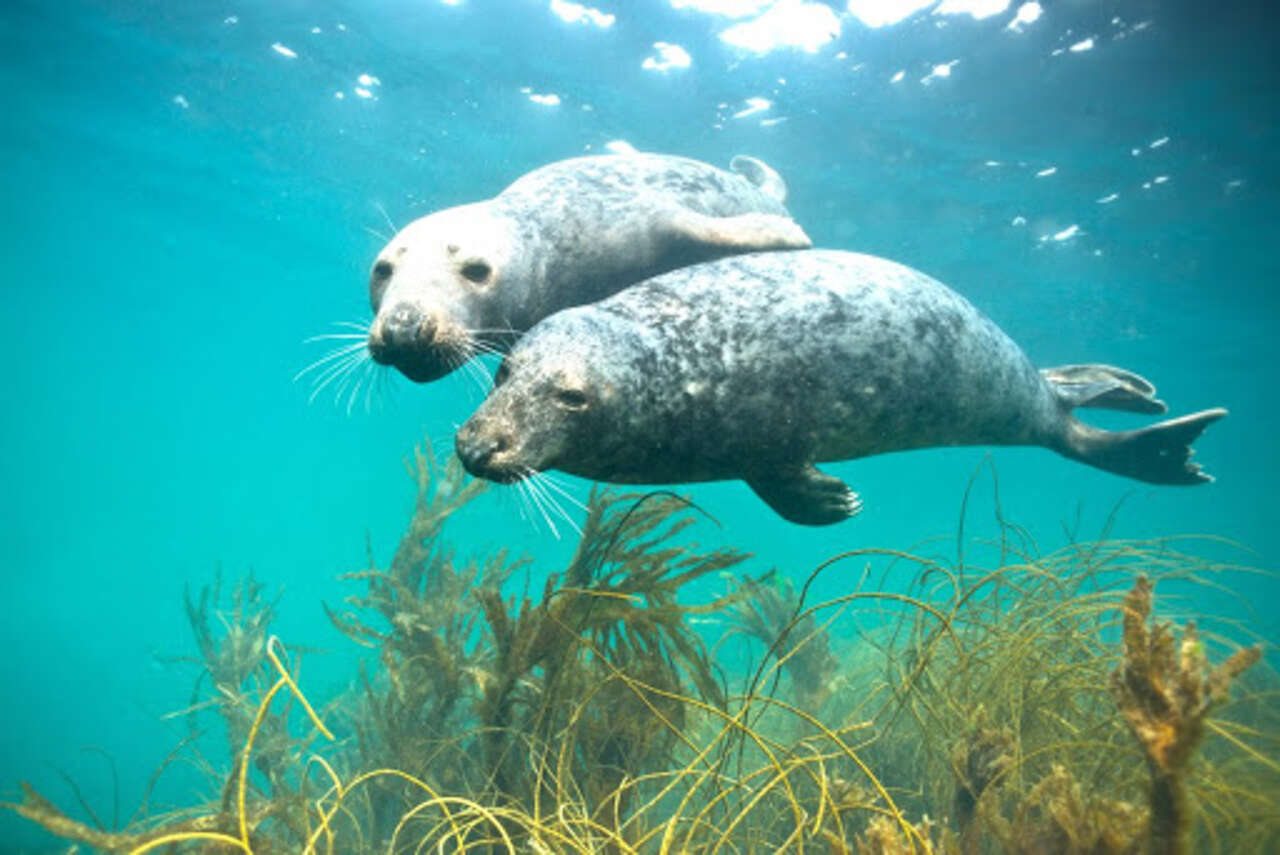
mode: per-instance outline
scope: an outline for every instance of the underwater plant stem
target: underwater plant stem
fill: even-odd
[[[1183,774],[1164,772],[1152,764],[1151,775],[1149,855],[1187,855],[1188,849],[1186,831],[1189,825]]]
[[[249,763],[254,741],[268,710],[270,703],[276,694],[290,682],[282,676],[268,691],[259,706],[241,754],[238,765],[237,802],[238,823],[242,848],[247,852],[251,852],[247,819],[246,802]]]
[[[215,832],[177,832],[150,840],[145,844],[130,851],[128,855],[140,855],[166,845],[195,840],[205,840],[234,846],[249,855],[253,855],[252,850],[245,842],[232,836]]]
[[[278,671],[282,680],[288,685],[293,695],[299,700],[308,716],[319,731],[328,739],[332,741],[335,736],[328,730],[294,680],[276,652],[275,647],[280,645],[279,638],[273,634],[268,640],[266,647],[267,654]]]

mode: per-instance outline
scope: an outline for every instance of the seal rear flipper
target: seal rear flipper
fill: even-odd
[[[1071,418],[1068,423],[1065,454],[1084,463],[1115,473],[1150,483],[1166,485],[1191,485],[1213,481],[1212,477],[1190,460],[1193,453],[1191,445],[1210,424],[1226,415],[1228,410],[1216,408],[1161,422],[1134,431],[1109,431],[1096,428]]]
[[[1155,397],[1156,387],[1140,375],[1112,366],[1101,364],[1076,364],[1041,369],[1041,375],[1053,388],[1059,399],[1070,409],[1082,407],[1109,409],[1147,414],[1162,414],[1168,411],[1164,402]]]
[[[778,202],[785,204],[787,196],[787,188],[785,182],[778,173],[762,161],[753,157],[742,155],[737,155],[730,160],[730,170],[742,176],[763,193]]]
[[[861,501],[857,494],[839,479],[821,472],[810,464],[778,470],[768,476],[747,479],[748,484],[756,494],[783,518],[799,524],[817,526],[837,523],[856,515],[861,509]]]
[[[714,247],[733,252],[797,249],[807,249],[813,243],[798,223],[788,217],[774,214],[752,213],[726,217],[716,217],[679,207],[672,212],[668,226],[676,235],[699,245]]]

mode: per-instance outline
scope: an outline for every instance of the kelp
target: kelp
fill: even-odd
[[[730,548],[703,549],[691,540],[701,514],[677,495],[592,491],[578,547],[566,565],[548,572],[500,547],[464,556],[446,538],[447,523],[484,488],[419,449],[409,467],[418,487],[414,511],[390,562],[347,575],[362,590],[325,612],[339,632],[370,653],[352,689],[316,711],[299,686],[302,649],[287,651],[270,634],[276,601],[252,577],[225,591],[220,581],[184,601],[199,657],[182,754],[193,756],[217,787],[217,796],[186,810],[144,816],[117,832],[82,823],[27,786],[13,810],[60,836],[107,852],[542,853],[1032,853],[1249,852],[1280,845],[1277,679],[1234,616],[1188,625],[1179,640],[1169,620],[1152,622],[1156,588],[1223,589],[1216,580],[1239,568],[1192,554],[1186,542],[1102,539],[1044,554],[997,510],[997,538],[977,542],[959,533],[954,557],[859,549],[826,561],[799,590],[780,573],[740,575],[750,557]],[[814,606],[804,602],[816,576],[852,566],[860,570],[841,596]],[[228,762],[206,760],[198,722],[213,713],[228,737]],[[752,639],[755,666],[730,669],[715,654],[729,637]],[[718,596],[693,597],[718,576],[728,585]],[[997,559],[984,570],[975,555]]]

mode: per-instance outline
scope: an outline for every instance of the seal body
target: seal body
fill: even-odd
[[[809,239],[785,211],[785,186],[773,170],[752,158],[734,158],[731,173],[691,159],[653,154],[587,156],[554,163],[527,174],[491,200],[443,210],[414,221],[398,233],[378,255],[371,273],[370,295],[375,317],[369,329],[368,348],[375,361],[396,366],[409,378],[423,383],[451,372],[477,352],[502,352],[535,322],[560,309],[596,301],[628,285],[672,269],[734,253],[808,247]]]
[[[675,483],[741,478],[783,516],[801,523],[828,524],[857,513],[860,500],[844,483],[815,469],[812,464],[932,446],[988,444],[1040,445],[1102,468],[1158,483],[1194,483],[1208,479],[1189,460],[1189,442],[1224,411],[1214,410],[1130,432],[1108,432],[1087,426],[1070,415],[1073,407],[1094,406],[1148,413],[1165,411],[1149,382],[1109,365],[1080,365],[1037,371],[1015,343],[967,301],[934,279],[892,261],[854,253],[815,250],[795,253],[762,253],[722,259],[660,275],[595,304],[559,312],[538,324],[511,350],[499,371],[494,391],[457,435],[458,454],[472,474],[500,481],[514,481],[530,471],[554,468],[587,478],[624,483]]]

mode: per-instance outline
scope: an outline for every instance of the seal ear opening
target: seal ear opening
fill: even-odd
[[[786,203],[787,193],[786,184],[778,173],[759,159],[743,155],[737,155],[730,160],[730,170],[742,176],[763,193],[781,204]]]

